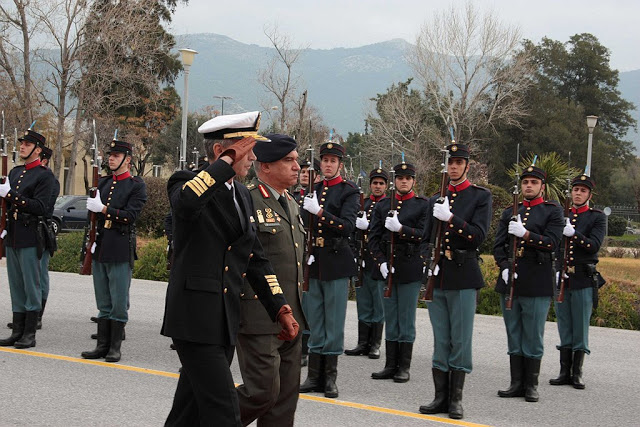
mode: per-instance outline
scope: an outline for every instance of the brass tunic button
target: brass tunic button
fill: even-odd
[[[228,249],[226,250],[231,251],[232,247],[233,246],[228,246]]]
[[[226,294],[228,292],[228,288],[224,288],[223,292]]]
[[[224,269],[225,271],[226,273],[229,269],[228,265],[227,267],[226,265]]]

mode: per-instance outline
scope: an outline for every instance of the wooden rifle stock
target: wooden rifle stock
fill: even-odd
[[[393,263],[395,251],[395,232],[390,232],[389,250],[387,260],[388,273],[386,281],[386,286],[384,290],[384,298],[390,298],[392,294],[393,278]],[[393,185],[391,189],[390,196],[390,208],[388,216],[392,216],[396,208],[396,198],[395,177],[393,173],[392,175]]]
[[[357,281],[356,282],[355,287],[361,287],[363,283],[364,268],[362,264],[364,260],[365,250],[365,238],[367,234],[367,230],[362,230],[362,239],[361,237],[359,248],[358,263],[357,267],[358,271]],[[360,191],[360,211],[358,215],[361,217],[364,213],[364,194],[361,188]]]
[[[85,249],[85,255],[80,273],[82,275],[92,275],[92,257],[91,248],[96,241],[97,223],[97,213],[91,212],[90,215],[90,220],[89,237]],[[89,197],[95,197],[97,193],[97,189],[99,178],[99,166],[94,163],[93,170],[92,187],[89,191]]]
[[[561,304],[564,300],[565,287],[566,281],[565,277],[567,274],[568,269],[569,251],[570,242],[571,238],[564,236],[563,238],[564,242],[563,249],[563,262],[561,271],[559,275],[559,289],[557,297],[557,302]],[[569,217],[571,202],[570,192],[565,199],[564,211],[564,215],[567,220]]]
[[[438,222],[435,228],[432,232],[429,246],[431,247],[431,254],[429,267],[428,267],[431,272],[435,272],[436,268],[439,264],[442,256],[442,237],[443,221],[438,220]],[[433,291],[435,286],[436,276],[437,275],[433,274],[427,278],[425,291],[422,299],[429,302],[433,300]],[[448,181],[448,175],[446,171],[442,173],[439,197],[436,203],[444,203]]]
[[[2,198],[0,207],[1,211],[0,222],[0,234],[6,230],[7,216],[7,202],[5,198]],[[2,174],[3,184],[8,178],[8,156],[4,151],[2,155]],[[0,260],[4,257],[5,253],[4,240],[0,244]]]
[[[308,258],[312,255],[313,249],[314,218],[316,216],[310,213],[309,214],[309,223],[307,233],[306,249],[307,257],[303,269],[303,291],[306,292],[309,290],[310,268],[312,267],[308,264]],[[307,193],[305,197],[311,195],[314,190],[315,172],[313,164],[313,156],[309,170],[309,183],[307,187]]]
[[[515,283],[515,272],[517,261],[519,243],[520,239],[513,235],[511,241],[511,246],[509,254],[510,256],[508,260],[509,262],[508,289],[508,294],[505,300],[505,310],[511,310],[513,302]],[[518,199],[519,193],[516,188],[513,193],[513,205],[511,221],[517,221],[518,213]]]

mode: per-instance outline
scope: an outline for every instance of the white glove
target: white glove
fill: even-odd
[[[383,262],[380,267],[380,271],[384,279],[385,279],[388,277],[389,271],[388,266],[386,262]],[[393,266],[390,272],[395,273],[395,269]]]
[[[97,246],[97,244],[98,243],[94,242],[91,247],[90,251],[93,255],[95,252],[95,250]]]
[[[312,193],[304,198],[303,205],[303,209],[309,212],[314,215],[317,215],[318,213],[321,209],[316,196],[315,197],[315,193]]]
[[[560,272],[558,272],[560,271],[556,272],[556,285],[559,285]],[[563,273],[563,278],[566,279],[570,278],[569,277],[566,273],[564,275]]]
[[[519,216],[518,214],[517,221],[510,221],[508,227],[508,233],[516,236],[517,237],[521,238],[526,234],[527,230],[522,223],[520,214]]]
[[[99,190],[96,190],[96,196],[93,198],[89,197],[87,200],[86,206],[88,210],[95,213],[99,213],[103,211],[104,206],[100,198],[100,194]]]
[[[433,272],[430,268],[428,271],[428,277],[435,276],[437,276],[440,270],[439,265],[436,265],[436,266]]]
[[[4,229],[0,235],[0,239],[4,239],[5,238],[7,234],[7,230],[5,228],[5,231]]]
[[[509,277],[509,269],[504,269],[501,274],[501,276],[504,282],[507,283],[508,283]],[[516,279],[518,278],[518,274],[516,273],[514,273],[514,279]]]
[[[369,225],[369,220],[368,222],[366,212],[363,212],[362,217],[357,217],[356,222],[356,227],[361,230],[367,230]]]
[[[312,265],[315,260],[315,259],[314,255],[310,255],[307,261],[307,263],[309,266]]]
[[[575,228],[571,223],[570,219],[568,218],[566,218],[566,224],[563,230],[563,235],[567,237],[571,237],[574,236],[575,232]]]
[[[366,264],[364,259],[362,262],[362,268],[365,268],[365,264]]]
[[[433,216],[441,221],[448,222],[453,215],[451,212],[449,202],[446,195],[443,203],[435,203],[433,210]]]
[[[6,196],[11,190],[11,186],[8,178],[7,176],[4,183],[0,184],[0,197],[6,197]]]
[[[399,232],[402,228],[402,224],[400,223],[398,219],[398,215],[397,211],[393,211],[393,216],[385,218],[385,228],[390,231],[393,232]]]

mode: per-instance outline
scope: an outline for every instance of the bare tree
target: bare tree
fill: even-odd
[[[482,15],[468,2],[463,10],[456,10],[452,5],[448,10],[435,13],[433,19],[425,23],[418,34],[415,48],[409,53],[409,60],[426,93],[442,121],[451,123],[456,131],[456,136],[461,142],[472,143],[477,141],[481,132],[487,129],[494,129],[497,124],[518,125],[521,117],[526,114],[523,97],[526,89],[531,83],[531,68],[525,54],[517,54],[521,36],[518,28],[502,24],[495,13],[489,12]]]

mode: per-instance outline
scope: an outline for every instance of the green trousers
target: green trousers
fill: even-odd
[[[550,297],[525,297],[519,296],[514,298],[511,310],[505,310],[505,295],[501,293],[501,306],[508,339],[508,354],[523,356],[528,358],[541,360],[544,349],[543,340],[545,323],[550,305]]]
[[[418,297],[421,285],[420,281],[400,284],[393,286],[390,298],[384,298],[385,332],[385,340],[390,341],[412,343],[415,341],[416,331],[416,316]]]
[[[329,281],[322,281],[315,279],[310,279],[309,290],[306,298],[307,310],[306,314],[311,332],[308,344],[310,353],[326,355],[341,355],[344,351],[344,332],[348,294],[348,277]]]
[[[363,282],[362,286],[356,288],[356,298],[358,317],[359,321],[369,324],[380,323],[384,321],[383,295],[384,281],[372,280],[370,272],[364,272],[363,277]]]
[[[560,344],[558,348],[567,348],[576,351],[582,351],[590,355],[588,343],[588,335],[593,303],[593,288],[575,289],[569,289],[565,293],[563,303],[554,302],[557,319],[557,325],[560,338]]]
[[[94,289],[97,307],[99,311],[98,318],[107,318],[125,323],[128,321],[129,293],[132,274],[129,262],[115,263],[104,263],[93,261],[92,265]]]
[[[40,282],[40,275],[41,263],[37,256],[37,251],[36,247],[21,248],[16,249],[5,245],[6,254],[7,270],[12,306],[12,312],[22,313],[35,311],[39,312],[41,309],[42,294]]]

